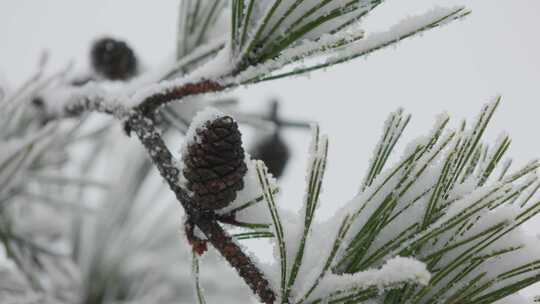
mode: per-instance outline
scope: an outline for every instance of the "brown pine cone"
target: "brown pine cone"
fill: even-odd
[[[137,72],[137,58],[131,47],[126,42],[106,37],[107,38],[102,38],[94,43],[91,50],[91,60],[92,66],[97,73],[109,80],[126,80],[132,78]]]
[[[244,187],[243,178],[247,170],[244,158],[245,156],[240,132],[237,124],[231,116],[223,116],[207,122],[200,128],[196,130],[196,138],[189,143],[183,157],[184,166],[183,173],[188,182],[187,187],[194,194],[193,199],[200,207],[215,210],[228,206],[236,197],[236,193]]]

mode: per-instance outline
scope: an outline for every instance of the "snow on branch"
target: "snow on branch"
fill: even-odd
[[[358,294],[363,295],[367,292],[377,295],[390,289],[394,289],[408,283],[424,285],[428,285],[431,277],[431,275],[424,263],[411,258],[398,257],[389,260],[379,269],[367,270],[353,274],[339,275],[331,275],[325,276],[319,284],[319,288],[307,299],[306,303],[317,303],[320,301],[332,301],[338,303],[343,303],[353,298]]]
[[[122,117],[127,110],[134,109],[152,112],[171,102],[181,100],[189,96],[219,92],[242,85],[306,73],[354,59],[396,43],[402,40],[468,15],[469,11],[461,7],[435,9],[423,15],[412,17],[397,24],[386,32],[367,35],[358,27],[362,18],[379,6],[383,1],[326,1],[316,4],[310,1],[270,1],[236,0],[232,2],[230,26],[224,26],[218,21],[226,10],[225,1],[209,0],[205,1],[182,1],[182,18],[179,25],[179,44],[176,62],[161,70],[151,70],[127,82],[126,86],[112,91],[91,83],[77,90],[62,88],[48,96],[57,100],[45,103],[54,107],[50,111],[57,114],[63,109],[68,113],[87,111],[101,111]],[[298,67],[289,72],[284,69],[312,58],[326,58],[325,62],[320,62]],[[229,37],[225,42],[221,37]]]
[[[399,23],[386,32],[371,35],[366,38],[357,23],[359,19],[378,6],[378,2],[368,5],[362,1],[338,5],[339,0],[330,6],[314,7],[299,15],[307,19],[315,17],[313,21],[303,24],[304,20],[292,23],[282,29],[287,24],[285,20],[302,7],[302,5],[291,5],[281,18],[273,19],[281,7],[279,1],[262,9],[265,4],[255,4],[253,0],[248,4],[243,1],[233,1],[233,25],[232,44],[227,45],[216,57],[193,72],[189,77],[173,81],[147,89],[136,95],[134,105],[142,102],[147,103],[154,98],[168,101],[182,97],[171,92],[182,90],[183,85],[192,85],[198,82],[219,84],[219,88],[209,88],[208,92],[220,91],[230,87],[305,73],[351,60],[383,48],[433,28],[439,27],[469,14],[469,11],[462,7],[448,8],[438,8],[419,16],[409,18]],[[295,71],[272,75],[272,73],[285,67],[312,57],[322,57],[331,55],[324,63],[295,69]],[[338,26],[331,22],[338,19],[345,23]],[[349,19],[343,17],[354,13],[356,17]],[[269,38],[276,33],[283,35],[274,39]],[[254,12],[266,12],[258,17]],[[263,39],[266,30],[268,37]],[[262,18],[258,23],[255,18]],[[335,25],[330,27],[327,23]]]
[[[395,44],[403,40],[420,34],[428,30],[442,26],[468,15],[470,11],[462,7],[453,8],[438,8],[421,15],[410,17],[393,26],[389,30],[378,33],[373,33],[363,36],[361,30],[352,28],[348,29],[350,38],[344,39],[339,43],[328,43],[328,40],[322,39],[314,43],[302,43],[298,46],[285,50],[277,57],[259,66],[249,67],[237,77],[237,81],[244,83],[249,83],[272,80],[306,73],[325,68],[361,57]],[[328,56],[324,63],[314,63],[297,67],[291,71],[272,74],[271,73],[293,63],[301,62],[315,56],[321,57]]]
[[[130,114],[130,110],[125,104],[124,98],[120,95],[115,96],[112,92],[108,92],[98,85],[91,83],[80,88],[58,87],[43,91],[39,97],[47,101],[45,108],[47,115],[54,117],[71,116],[79,116],[85,112],[97,112],[111,115],[120,120],[127,118]]]

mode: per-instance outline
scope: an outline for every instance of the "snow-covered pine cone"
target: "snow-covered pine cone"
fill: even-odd
[[[194,193],[193,200],[203,208],[215,210],[226,207],[236,198],[237,192],[243,188],[243,178],[247,170],[244,158],[245,156],[240,132],[237,124],[231,116],[223,116],[207,122],[196,130],[196,138],[189,142],[183,156],[184,165],[183,170],[184,176],[187,180],[187,188]]]
[[[91,61],[93,69],[99,74],[109,80],[125,80],[135,76],[137,69],[137,59],[132,49],[125,42],[110,38],[101,38],[93,44],[91,52]]]

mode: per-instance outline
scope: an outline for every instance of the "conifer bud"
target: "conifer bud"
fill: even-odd
[[[243,178],[247,170],[244,158],[245,156],[240,132],[237,124],[231,116],[221,116],[211,121],[209,120],[196,130],[195,138],[188,142],[183,157],[183,174],[187,181],[187,188],[193,192],[193,201],[203,208],[214,210],[226,207],[236,198],[237,192],[243,188]]]

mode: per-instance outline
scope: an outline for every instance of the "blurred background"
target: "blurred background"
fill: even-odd
[[[514,139],[510,152],[517,166],[540,156],[540,140],[535,132],[539,125],[540,99],[540,2],[536,0],[477,0],[463,1],[416,0],[412,1],[389,1],[364,21],[366,32],[383,30],[408,15],[424,12],[434,6],[465,4],[474,12],[464,20],[427,33],[423,36],[402,42],[396,47],[378,52],[368,57],[301,77],[275,81],[238,89],[227,93],[241,101],[241,107],[248,111],[258,111],[266,107],[269,100],[276,99],[281,103],[281,115],[286,118],[318,122],[330,138],[330,159],[322,200],[321,217],[328,216],[356,193],[387,114],[400,106],[414,116],[399,147],[430,129],[437,114],[445,111],[450,114],[455,126],[462,118],[473,119],[483,104],[500,93],[504,98],[486,136],[494,140],[504,130]],[[88,50],[92,41],[103,35],[111,35],[128,41],[145,65],[150,66],[160,63],[174,52],[178,6],[178,0],[145,1],[139,0],[1,0],[0,5],[0,76],[13,86],[18,85],[34,71],[40,54],[44,50],[49,51],[52,66],[60,67],[73,60],[79,70],[88,67]],[[299,209],[304,189],[306,156],[309,140],[308,132],[291,130],[283,134],[292,151],[292,158],[280,182],[284,204],[292,211]],[[271,254],[264,243],[257,243],[255,250],[262,259],[270,260]],[[540,224],[539,220],[526,226],[530,234],[537,234]]]

